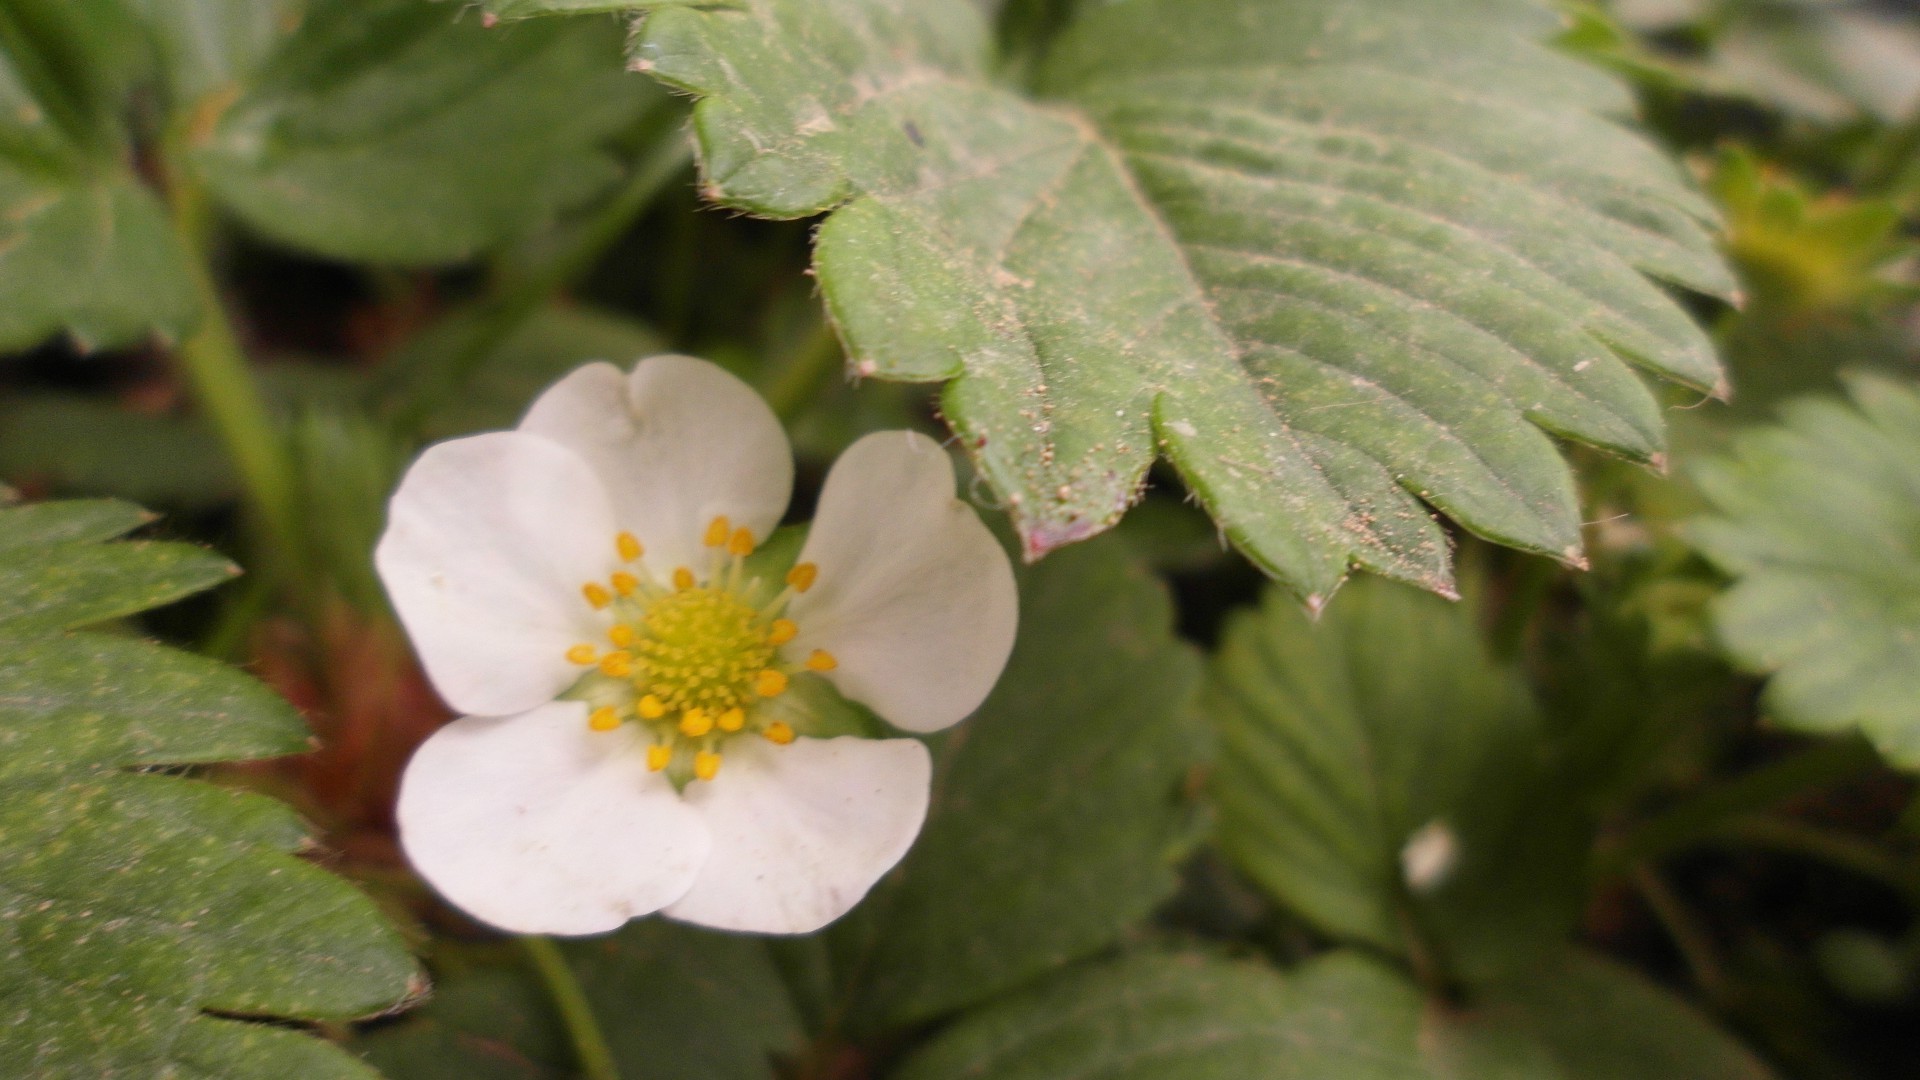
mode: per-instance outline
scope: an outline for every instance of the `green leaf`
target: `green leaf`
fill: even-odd
[[[801,1032],[762,940],[717,934],[652,920],[631,924],[611,936],[563,943],[561,948],[589,1001],[623,1075],[659,1080],[772,1080],[771,1056],[798,1050]],[[557,1016],[527,969],[496,963],[444,976],[434,1000],[399,1023],[377,1029],[355,1044],[355,1050],[392,1080],[553,1080],[577,1074]]]
[[[52,493],[106,493],[152,505],[206,507],[230,500],[236,489],[232,469],[213,432],[195,417],[132,411],[102,399],[62,393],[18,394],[0,404],[0,478]]]
[[[937,743],[933,802],[925,829],[904,862],[861,906],[827,933],[841,1015],[856,1029],[876,1031],[975,1003],[1107,946],[1174,890],[1174,862],[1195,840],[1193,809],[1181,790],[1203,747],[1188,709],[1199,671],[1194,657],[1171,633],[1171,609],[1163,590],[1117,541],[1108,541],[1063,555],[1022,573],[1021,630],[1010,665],[980,712]]]
[[[666,0],[653,4],[633,49],[636,66],[702,97],[694,118],[709,193],[724,204],[774,218],[834,212],[819,229],[815,260],[822,291],[859,374],[946,381],[942,408],[985,478],[1004,497],[1031,557],[1106,529],[1135,501],[1157,451],[1166,455],[1240,549],[1313,604],[1324,600],[1355,564],[1441,592],[1451,589],[1448,544],[1424,502],[1485,537],[1579,562],[1579,517],[1569,472],[1547,433],[1651,460],[1663,438],[1656,401],[1628,364],[1707,389],[1721,381],[1709,340],[1646,274],[1719,295],[1733,288],[1703,225],[1713,214],[1665,157],[1606,117],[1630,106],[1615,82],[1540,44],[1558,22],[1529,0],[1437,5],[1411,0],[1155,0],[1088,6],[1040,64],[1043,101],[994,83],[989,29],[976,4],[877,0]]]
[[[306,750],[306,727],[286,703],[243,674],[209,660],[125,638],[34,630],[49,619],[40,596],[84,592],[62,611],[64,624],[145,607],[163,580],[184,591],[181,561],[168,546],[119,543],[86,547],[141,523],[145,516],[125,503],[50,504],[0,512],[0,564],[7,574],[0,651],[0,1075],[83,1080],[106,1076],[367,1077],[349,1055],[288,1028],[226,1018],[342,1019],[386,1009],[412,990],[413,965],[398,937],[358,891],[295,855],[311,842],[294,814],[269,799],[144,770]],[[79,590],[42,578],[71,573],[92,551],[117,553],[107,575]],[[224,563],[198,556],[224,576]]]
[[[1770,1073],[1747,1052],[1664,992],[1604,961],[1573,955],[1527,981],[1499,988],[1465,1009],[1432,1006],[1391,968],[1355,954],[1331,954],[1284,975],[1252,964],[1188,955],[1148,954],[1084,969],[970,1015],[943,1033],[895,1074],[901,1080],[958,1080],[963,1077],[1028,1080],[1099,1076],[1105,1080],[1462,1080],[1764,1080]]]
[[[515,427],[534,398],[570,371],[592,361],[605,360],[627,369],[639,358],[665,351],[661,337],[648,327],[615,313],[582,306],[553,306],[538,311],[485,356],[445,404],[436,410],[423,426],[430,439]],[[464,348],[471,334],[483,324],[485,312],[471,309],[451,316],[410,341],[393,365],[400,369],[440,365],[448,354]]]
[[[1701,464],[1694,477],[1719,514],[1690,524],[1688,535],[1705,554],[1736,580],[1716,605],[1713,618],[1721,643],[1737,663],[1771,677],[1764,699],[1768,712],[1782,722],[1821,733],[1858,727],[1896,764],[1920,768],[1920,390],[1872,375],[1851,379],[1852,403],[1808,397],[1783,407],[1780,424],[1742,433],[1726,456]]]
[[[341,0],[314,7],[220,120],[192,158],[215,196],[261,233],[308,250],[344,259],[413,263],[454,262],[505,242],[599,192],[619,175],[606,143],[632,125],[656,97],[622,70],[622,27],[612,20],[561,20],[490,30],[455,5],[408,0]]]
[[[87,349],[133,343],[151,334],[177,339],[190,328],[198,306],[185,273],[184,253],[158,201],[126,171],[127,150],[117,119],[124,69],[133,67],[130,25],[113,5],[74,5],[25,0],[0,12],[0,297],[0,352],[26,349],[64,330]]]
[[[1368,580],[1316,624],[1277,593],[1228,625],[1203,708],[1217,726],[1223,746],[1212,789],[1219,809],[1219,841],[1229,856],[1274,895],[1328,933],[1447,966],[1457,978],[1480,979],[1532,960],[1571,931],[1590,832],[1576,784],[1554,766],[1548,735],[1520,674],[1490,661],[1468,609],[1390,583]]]
[[[221,557],[189,544],[142,542],[102,545],[92,542],[114,533],[96,534],[83,530],[74,537],[75,521],[91,519],[94,504],[81,503],[75,515],[58,515],[37,506],[0,510],[0,549],[6,556],[0,567],[0,626],[10,631],[73,628],[153,608],[228,580],[238,570]],[[118,510],[100,512],[115,515],[116,533],[129,527]]]

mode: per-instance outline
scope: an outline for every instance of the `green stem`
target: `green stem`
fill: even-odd
[[[1804,792],[1829,786],[1876,765],[1879,757],[1862,739],[1846,738],[1823,743],[1698,794],[1635,829],[1624,841],[1601,854],[1596,869],[1602,877],[1623,873],[1635,865],[1720,835],[1728,822],[1774,806]]]
[[[1856,837],[1830,832],[1794,819],[1770,816],[1755,816],[1727,823],[1719,833],[1724,839],[1765,847],[1814,859],[1878,882],[1899,893],[1910,902],[1920,901],[1920,877],[1869,842]]]
[[[187,144],[184,138],[167,139],[165,158],[168,200],[174,229],[189,255],[189,273],[201,307],[199,326],[182,342],[176,353],[196,399],[235,464],[246,497],[284,567],[299,567],[303,550],[297,523],[295,469],[232,325],[212,270],[212,212],[205,193],[183,161]]]
[[[1724,1000],[1728,986],[1725,964],[1721,962],[1711,934],[1666,882],[1649,865],[1634,868],[1631,876],[1637,888],[1679,952],[1697,984],[1712,1000]]]
[[[618,1067],[582,988],[559,950],[549,937],[523,936],[517,939],[548,990],[574,1048],[581,1075],[588,1080],[620,1080]]]
[[[791,422],[805,406],[813,400],[821,384],[838,370],[845,354],[840,342],[830,324],[823,318],[814,332],[808,336],[790,362],[783,367],[778,378],[767,390],[765,396],[776,414],[785,422]]]
[[[625,185],[574,234],[566,248],[532,273],[503,287],[495,297],[485,303],[460,343],[437,362],[399,375],[410,384],[398,393],[399,406],[393,417],[396,431],[414,436],[438,407],[506,340],[551,301],[552,297],[593,267],[674,177],[678,176],[691,159],[691,144],[678,128],[666,132],[637,164]]]

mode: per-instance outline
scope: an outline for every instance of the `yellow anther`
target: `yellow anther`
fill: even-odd
[[[636,707],[639,714],[643,719],[656,720],[665,715],[666,710],[664,704],[654,695],[648,694],[640,698]]]
[[[764,738],[778,745],[786,745],[792,743],[797,735],[794,730],[788,723],[776,721],[768,725],[762,733]]]
[[[701,751],[696,753],[693,768],[694,774],[699,780],[709,781],[713,780],[719,770],[723,759],[720,754],[708,751]]]
[[[798,634],[798,627],[793,621],[785,619],[775,619],[771,625],[768,635],[768,642],[773,645],[780,645],[791,641]]]
[[[607,636],[612,643],[619,648],[624,649],[631,645],[635,639],[635,631],[630,625],[623,623],[618,623],[610,627]]]
[[[718,728],[725,732],[738,732],[744,727],[746,718],[744,710],[737,706],[728,709],[721,713],[717,721]]]
[[[679,731],[690,738],[699,738],[708,734],[714,728],[714,720],[705,710],[697,707],[688,710],[683,714],[679,724]]]
[[[589,716],[589,725],[592,730],[602,732],[611,731],[619,727],[621,721],[615,708],[611,706],[603,706],[592,711]]]
[[[806,667],[816,672],[828,672],[837,668],[839,662],[829,651],[815,649],[809,656],[805,662]]]
[[[631,675],[633,668],[633,659],[630,653],[623,651],[616,651],[608,653],[599,659],[599,670],[607,676],[619,678]]]
[[[583,596],[594,609],[602,609],[608,606],[612,600],[612,596],[606,587],[596,583],[588,583],[582,587]]]
[[[743,558],[752,554],[756,546],[751,531],[742,526],[734,530],[727,544],[729,553],[734,556]]]
[[[704,538],[705,545],[709,547],[721,547],[727,545],[732,532],[731,524],[726,516],[722,515],[714,518],[707,528]]]
[[[674,569],[672,580],[675,588],[680,591],[688,591],[694,587],[695,581],[692,571],[684,566]]]
[[[622,596],[631,596],[637,589],[639,585],[639,579],[632,574],[624,571],[616,571],[611,578],[614,589]]]
[[[754,684],[755,691],[759,696],[769,698],[777,696],[786,690],[789,682],[787,675],[777,670],[768,669],[762,671],[756,678]]]
[[[799,563],[792,567],[786,577],[787,583],[797,591],[803,593],[809,590],[816,581],[818,574],[818,568],[816,564],[810,563]]]
[[[662,771],[670,765],[672,758],[672,749],[666,744],[656,744],[649,747],[647,754],[647,765],[650,770],[656,772]]]
[[[640,558],[644,553],[644,548],[640,541],[632,533],[623,531],[616,536],[616,546],[621,559],[631,562]]]
[[[571,646],[565,654],[565,658],[571,663],[579,665],[589,665],[594,663],[597,657],[597,651],[593,645],[584,643]]]

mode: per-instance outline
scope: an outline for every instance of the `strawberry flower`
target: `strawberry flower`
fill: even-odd
[[[463,717],[431,736],[406,767],[397,808],[401,842],[415,868],[444,896],[479,919],[512,932],[599,933],[651,912],[724,930],[807,933],[846,913],[905,853],[925,819],[932,765],[915,738],[867,738],[817,731],[805,683],[820,679],[904,732],[935,732],[972,713],[997,680],[1011,649],[1018,609],[1009,560],[973,510],[955,497],[952,464],[934,440],[906,431],[863,437],[832,466],[803,549],[783,579],[765,580],[747,559],[783,517],[794,473],[786,436],[768,406],[742,382],[708,362],[672,356],[642,360],[630,375],[604,363],[582,367],[542,394],[518,428],[433,445],[402,478],[375,558],[380,576],[435,688]]]

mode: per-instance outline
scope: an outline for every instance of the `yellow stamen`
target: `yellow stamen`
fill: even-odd
[[[818,565],[811,563],[799,563],[792,567],[786,577],[787,584],[794,588],[798,592],[804,593],[810,589],[817,579],[818,573]]]
[[[786,690],[789,682],[788,676],[778,670],[768,669],[762,671],[755,679],[754,688],[756,693],[763,697],[769,698],[777,696]]]
[[[643,719],[656,720],[665,715],[665,706],[655,695],[649,694],[642,697],[637,704],[637,711]]]
[[[619,678],[631,675],[633,668],[633,659],[631,654],[624,651],[613,651],[600,658],[599,665],[600,671],[607,676]]]
[[[622,596],[631,596],[637,589],[639,585],[639,579],[632,574],[624,571],[617,571],[612,575],[611,580],[615,590]]]
[[[806,667],[816,672],[828,672],[837,668],[838,664],[837,660],[831,653],[824,650],[814,650],[809,656],[805,662]]]
[[[714,725],[713,719],[705,710],[696,707],[688,710],[684,713],[679,724],[679,731],[690,738],[699,738],[709,733]]]
[[[742,527],[733,531],[728,541],[728,550],[731,555],[744,558],[752,554],[755,547],[754,538],[748,529]]]
[[[623,623],[618,623],[608,629],[608,639],[618,648],[625,649],[632,644],[635,638],[635,631],[630,625]]]
[[[666,744],[656,744],[648,748],[647,757],[647,765],[650,770],[656,772],[662,771],[668,767],[672,759],[672,749]]]
[[[736,732],[741,730],[745,723],[745,711],[738,706],[727,709],[718,717],[717,724],[720,730],[727,732]]]
[[[592,644],[582,643],[570,647],[564,657],[571,663],[579,665],[589,665],[594,663],[597,657],[597,651]]]
[[[704,538],[705,545],[709,547],[721,547],[727,545],[732,531],[731,524],[726,516],[722,515],[714,518],[707,529]]]
[[[792,743],[797,735],[794,730],[788,723],[776,721],[768,725],[762,733],[764,738],[778,745],[786,745]]]
[[[695,582],[694,576],[690,568],[680,567],[673,571],[673,583],[675,588],[680,591],[687,591],[693,589]]]
[[[768,636],[768,642],[776,646],[789,642],[797,635],[798,627],[793,621],[785,619],[775,619],[771,625]]]
[[[693,770],[696,777],[701,780],[710,781],[716,776],[722,762],[722,758],[720,754],[708,751],[701,751],[695,754]]]
[[[603,609],[611,603],[612,597],[607,588],[597,583],[588,583],[582,587],[583,596],[594,609]]]
[[[602,732],[612,731],[620,726],[620,720],[616,709],[611,706],[604,706],[591,711],[589,718],[589,725],[592,730]]]
[[[631,562],[640,558],[644,553],[644,548],[640,541],[630,532],[620,532],[616,538],[616,547],[622,560]]]

